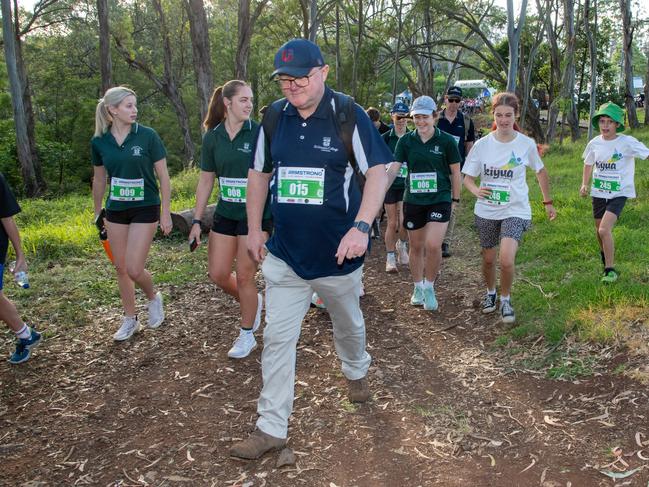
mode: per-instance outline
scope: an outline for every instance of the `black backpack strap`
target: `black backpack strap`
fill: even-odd
[[[268,107],[263,116],[261,124],[266,138],[269,142],[272,138],[279,121],[279,119],[285,107],[287,102],[286,98],[283,98],[274,102]]]
[[[347,153],[348,159],[356,175],[361,191],[365,183],[365,176],[360,169],[355,158],[353,147],[353,136],[356,125],[356,120],[355,101],[352,97],[334,90],[333,97],[336,109],[336,118],[338,125],[339,132]]]

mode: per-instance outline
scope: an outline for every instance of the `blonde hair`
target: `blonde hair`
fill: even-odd
[[[132,96],[136,97],[136,93],[128,87],[123,86],[119,86],[108,89],[103,96],[98,102],[96,109],[95,126],[95,131],[94,136],[101,136],[106,133],[112,124],[113,119],[109,112],[108,107],[117,106],[128,96]]]

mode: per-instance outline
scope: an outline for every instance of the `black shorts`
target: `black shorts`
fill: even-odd
[[[211,231],[220,234],[234,237],[248,234],[248,229],[247,220],[236,220],[225,217],[215,212],[214,215]],[[270,236],[273,227],[272,220],[268,219],[262,221],[262,231],[267,232]]]
[[[130,208],[125,210],[117,211],[106,209],[106,220],[109,222],[119,224],[128,225],[132,223],[157,223],[160,219],[160,205],[152,205],[150,206],[146,206]]]
[[[391,188],[387,190],[384,200],[384,204],[395,204],[399,202],[403,201],[403,197],[405,188],[397,189]]]
[[[595,219],[599,219],[603,218],[605,212],[608,211],[614,214],[619,218],[626,203],[627,197],[623,196],[610,199],[592,197],[592,203],[593,215]]]
[[[431,205],[424,205],[410,204],[404,201],[404,219],[403,226],[408,230],[416,230],[422,228],[429,222],[438,223],[442,223],[449,222],[451,213],[452,204],[449,202],[439,203]]]

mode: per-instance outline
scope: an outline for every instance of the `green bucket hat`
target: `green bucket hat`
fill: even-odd
[[[603,115],[607,116],[619,124],[615,132],[624,132],[624,112],[622,108],[616,104],[612,102],[608,102],[603,104],[593,116],[591,120],[592,126],[597,129],[598,127],[598,119]]]

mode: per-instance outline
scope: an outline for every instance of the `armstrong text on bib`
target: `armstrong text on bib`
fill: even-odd
[[[278,203],[300,204],[322,205],[324,200],[324,191],[325,169],[321,168],[297,167],[280,167],[278,171],[277,194],[277,199]]]

